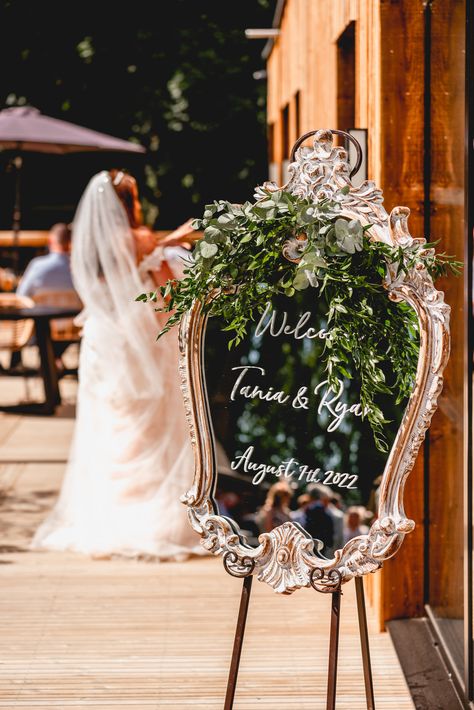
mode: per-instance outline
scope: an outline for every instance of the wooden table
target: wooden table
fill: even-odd
[[[50,321],[57,318],[72,318],[78,315],[78,309],[56,307],[52,306],[36,306],[32,308],[0,308],[0,321],[14,321],[26,319],[31,319],[35,322],[36,339],[40,357],[40,373],[44,383],[45,401],[41,403],[4,407],[0,407],[0,410],[34,413],[48,415],[54,414],[56,408],[61,402],[58,374],[51,336]]]

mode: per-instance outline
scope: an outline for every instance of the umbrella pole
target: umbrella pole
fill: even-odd
[[[13,213],[13,221],[14,243],[16,246],[18,243],[18,236],[20,231],[21,215],[21,171],[23,160],[21,156],[16,156],[13,161],[15,168],[15,199]]]
[[[19,237],[21,221],[21,171],[23,163],[23,158],[18,155],[12,160],[15,167],[15,196],[13,212],[13,222],[12,226],[13,232],[13,270],[16,274],[18,265],[19,257],[18,251],[19,245]]]

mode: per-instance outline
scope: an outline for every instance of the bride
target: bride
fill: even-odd
[[[131,175],[116,170],[101,172],[90,181],[81,200],[74,220],[71,265],[74,284],[84,306],[79,321],[84,325],[80,356],[77,418],[70,456],[59,499],[53,511],[36,532],[32,544],[34,548],[75,551],[100,556],[115,554],[161,558],[181,558],[201,551],[179,498],[189,485],[193,469],[193,458],[179,385],[177,366],[177,335],[172,331],[156,342],[156,334],[164,316],[157,316],[152,307],[135,301],[136,296],[145,290],[154,290],[156,284],[182,275],[182,255],[188,253],[179,245],[194,240],[189,222],[157,243],[155,235],[143,224],[136,183]]]

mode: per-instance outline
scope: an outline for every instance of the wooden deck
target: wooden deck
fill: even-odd
[[[116,710],[127,708],[147,710],[153,708],[220,710],[223,704],[241,583],[224,573],[220,559],[208,558],[182,563],[159,564],[121,560],[92,560],[79,555],[28,551],[30,535],[51,506],[60,484],[73,424],[66,407],[63,418],[35,418],[0,415],[0,708]],[[254,582],[235,705],[235,710],[312,710],[325,707],[325,683],[330,599],[307,589],[288,597],[277,596],[267,586]],[[345,587],[342,610],[338,708],[356,710],[365,708],[354,590],[352,583]],[[414,708],[389,635],[376,633],[372,620],[371,640],[377,710]],[[3,380],[1,396],[13,397],[22,383]],[[70,401],[74,395],[72,384],[63,383]]]

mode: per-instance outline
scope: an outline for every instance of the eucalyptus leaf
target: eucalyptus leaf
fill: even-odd
[[[334,225],[335,229],[335,240],[338,247],[343,251],[350,254],[353,254],[357,251],[361,251],[363,247],[363,231],[360,222],[353,220],[349,222],[342,218],[337,218]]]
[[[303,270],[298,270],[293,280],[293,284],[294,289],[299,290],[303,290],[309,287],[310,283],[305,271]]]
[[[222,235],[222,231],[217,227],[211,224],[211,225],[207,226],[204,231],[204,238],[205,240],[216,239],[214,238],[219,237]]]
[[[218,251],[218,246],[215,244],[209,243],[206,241],[202,241],[200,247],[200,251],[201,255],[205,258],[210,258],[216,255]]]
[[[319,268],[327,268],[327,262],[319,253],[315,251],[309,251],[304,254],[300,263],[300,266],[309,268],[313,270]]]

